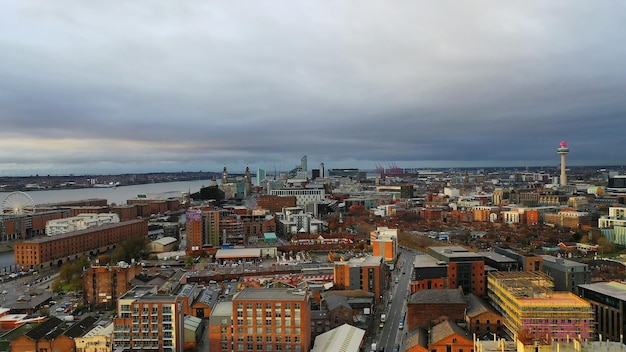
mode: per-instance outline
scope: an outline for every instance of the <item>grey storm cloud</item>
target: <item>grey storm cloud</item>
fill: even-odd
[[[295,165],[303,154],[313,163],[324,162],[330,167],[374,168],[377,163],[393,162],[406,167],[540,165],[557,164],[556,148],[561,139],[570,141],[570,161],[580,164],[623,164],[623,121],[626,108],[625,38],[626,2],[539,1],[509,2],[492,1],[423,1],[392,3],[371,1],[263,2],[241,1],[132,1],[49,2],[43,1],[4,1],[0,19],[0,171],[37,169],[58,172],[122,171],[219,170],[224,164],[235,170],[248,166]]]

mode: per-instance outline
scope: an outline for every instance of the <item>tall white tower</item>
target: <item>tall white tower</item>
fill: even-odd
[[[560,185],[564,187],[567,183],[566,170],[566,163],[565,165],[566,156],[569,152],[569,148],[567,146],[567,142],[561,140],[559,148],[558,147],[557,152],[560,156],[561,158],[560,181]]]

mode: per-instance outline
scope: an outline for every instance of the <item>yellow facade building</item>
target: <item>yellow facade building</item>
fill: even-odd
[[[491,272],[488,277],[488,295],[498,311],[503,315],[505,322],[505,332],[512,337],[516,337],[523,341],[545,340],[566,341],[575,337],[584,340],[590,339],[593,331],[593,325],[594,316],[590,303],[570,292],[553,292],[554,283],[549,276],[541,272],[517,271],[519,272]]]

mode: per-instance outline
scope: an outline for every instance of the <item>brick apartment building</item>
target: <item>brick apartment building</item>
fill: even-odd
[[[473,222],[494,222],[494,220],[499,219],[499,214],[500,208],[493,206],[476,206],[472,208]]]
[[[471,294],[466,296],[466,299],[468,304],[465,316],[468,331],[475,334],[479,338],[489,333],[493,333],[501,337],[503,336],[504,318],[489,303],[477,296]]]
[[[135,205],[113,205],[109,208],[111,212],[117,214],[119,217],[120,221],[125,221],[138,218],[138,207]]]
[[[454,322],[464,321],[465,316],[465,311],[467,307],[462,290],[458,289],[444,289],[442,290],[422,290],[412,294],[407,305],[407,326],[409,331],[417,327],[428,329],[433,325],[437,324],[445,320],[450,320]]]
[[[87,269],[83,275],[83,296],[85,304],[96,306],[103,305],[114,307],[118,298],[124,294],[133,287],[130,283],[133,278],[141,272],[143,266],[124,264],[117,266],[101,266],[96,264]]]
[[[214,247],[222,244],[219,224],[220,218],[220,211],[211,207],[209,208],[191,209],[186,212],[186,228],[187,250],[200,249],[204,247]]]
[[[558,212],[544,215],[544,222],[547,224],[553,225],[561,227],[574,229],[578,229],[585,225],[591,225],[591,215],[587,212],[580,212],[573,209],[563,209]]]
[[[10,214],[0,214],[0,222],[3,224],[0,227],[0,243],[9,241],[20,240],[27,240],[37,236],[45,235],[45,226],[47,221],[70,217],[70,211],[67,209],[50,209],[45,211],[39,211],[34,213],[18,215]]]
[[[110,224],[78,231],[70,232],[53,236],[42,237],[15,243],[14,248],[14,255],[16,264],[29,268],[39,269],[56,265],[60,266],[64,262],[77,259],[84,255],[95,255],[101,251],[105,251],[113,248],[121,242],[135,236],[147,237],[148,231],[148,224],[146,220],[131,220],[128,221]]]
[[[333,278],[335,288],[339,290],[356,290],[360,289],[369,292],[374,293],[375,302],[379,302],[389,282],[390,276],[382,256],[370,256],[366,257],[352,258],[348,261],[338,262],[334,262],[334,274]]]
[[[307,352],[311,347],[311,312],[309,304],[309,292],[290,289],[268,288],[270,289],[245,288],[234,296],[231,302],[225,302],[219,303],[210,319],[209,326],[210,351],[284,351]]]
[[[276,228],[275,218],[266,216],[266,211],[259,209],[251,211],[245,208],[233,208],[222,210],[218,210],[212,207],[203,207],[188,210],[186,214],[186,219],[187,249],[192,250],[195,248],[200,249],[204,247],[215,247],[225,242],[227,243],[243,245],[255,242],[262,238],[264,233],[275,232]]]
[[[181,209],[181,205],[179,200],[175,199],[168,199],[164,200],[154,199],[139,198],[137,199],[133,199],[127,200],[127,205],[148,205],[148,214],[164,214],[167,212],[177,211]],[[145,214],[141,215],[145,217]]]
[[[287,207],[295,207],[297,203],[297,200],[295,196],[287,196],[267,195],[257,197],[257,205],[262,208],[268,210],[272,213],[281,212],[283,208]]]
[[[249,214],[241,215],[239,218],[243,225],[243,230],[245,238],[248,239],[257,237],[258,238],[262,238],[264,233],[276,232],[276,227],[275,216],[267,217],[266,210],[252,210]]]
[[[108,206],[84,206],[80,207],[73,207],[69,208],[70,212],[70,217],[75,217],[81,214],[98,214],[109,213],[110,211],[110,207]]]
[[[442,246],[440,247],[430,247],[427,254],[438,261],[438,265],[446,267],[447,288],[453,289],[461,287],[466,294],[472,293],[478,296],[486,296],[486,280],[484,259],[482,255],[469,251],[462,247],[456,246]]]

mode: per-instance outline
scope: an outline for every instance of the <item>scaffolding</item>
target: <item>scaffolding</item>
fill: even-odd
[[[553,292],[553,281],[546,274],[539,272],[492,272],[488,278],[489,286],[489,297],[495,305],[498,310],[505,318],[505,331],[512,337],[516,336],[522,339],[540,339],[563,341],[572,338],[577,337],[583,340],[590,338],[592,333],[593,311],[590,304],[581,298],[569,292]]]

